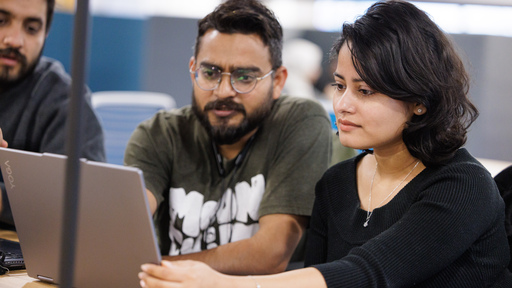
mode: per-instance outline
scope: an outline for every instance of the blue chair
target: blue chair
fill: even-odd
[[[176,103],[173,97],[167,94],[163,93],[140,91],[101,91],[92,93],[92,105],[99,118],[102,125],[105,136],[105,146],[107,161],[109,163],[123,165],[123,161],[125,149],[131,135],[139,123],[151,117],[157,112],[162,109],[168,110],[176,107]]]

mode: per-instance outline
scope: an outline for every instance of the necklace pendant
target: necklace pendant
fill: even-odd
[[[363,224],[363,227],[367,227],[368,225],[368,220],[364,222],[366,223]]]

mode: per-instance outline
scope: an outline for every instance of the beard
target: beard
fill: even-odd
[[[219,145],[232,144],[237,142],[244,136],[255,129],[260,126],[265,119],[270,113],[274,102],[272,98],[272,87],[268,92],[265,101],[255,111],[250,114],[247,113],[243,105],[235,102],[230,98],[221,99],[210,102],[206,104],[203,110],[201,110],[197,103],[194,94],[192,98],[192,109],[194,113],[215,143]],[[220,124],[213,126],[210,121],[207,114],[209,110],[213,110],[215,109],[225,109],[238,111],[244,116],[240,124],[236,125],[228,125],[230,117],[220,118]]]
[[[0,57],[4,57],[14,59],[18,61],[20,65],[19,70],[17,74],[13,74],[13,67],[4,66],[0,68],[0,87],[7,87],[18,83],[24,79],[33,72],[42,55],[42,48],[38,55],[33,62],[29,63],[25,55],[21,54],[17,48],[8,48],[4,49],[0,49]]]

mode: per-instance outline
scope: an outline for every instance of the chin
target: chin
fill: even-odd
[[[345,137],[341,136],[339,136],[339,140],[342,145],[349,148],[360,150],[371,149],[366,147],[368,146],[352,141],[351,141]]]

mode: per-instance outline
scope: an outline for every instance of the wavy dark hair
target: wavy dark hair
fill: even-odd
[[[272,69],[278,69],[282,64],[282,56],[283,34],[282,28],[274,13],[257,0],[230,0],[217,6],[215,10],[206,16],[198,22],[198,33],[195,44],[195,54],[196,58],[200,47],[201,39],[208,30],[214,29],[222,33],[231,34],[236,33],[247,34],[257,34],[262,40],[265,45],[269,47],[271,59]]]
[[[46,29],[46,33],[48,33],[53,19],[53,17],[55,6],[55,0],[47,0],[47,13]]]
[[[347,43],[352,55],[352,60],[359,75],[371,88],[392,98],[406,102],[423,104],[427,111],[422,115],[415,115],[407,122],[402,134],[403,140],[409,152],[428,166],[437,165],[453,157],[456,151],[466,142],[468,129],[478,116],[478,111],[468,98],[469,84],[469,77],[460,58],[451,42],[439,27],[431,20],[427,14],[410,3],[403,1],[394,0],[375,3],[360,17],[352,24],[348,23],[343,24],[341,36],[334,44],[331,51],[331,60],[336,59],[343,44]]]

